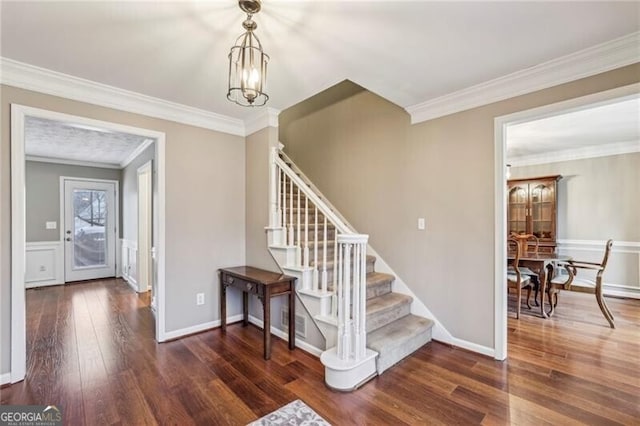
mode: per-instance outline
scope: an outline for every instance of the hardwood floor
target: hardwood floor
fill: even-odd
[[[298,349],[290,353],[284,341],[274,338],[272,360],[262,359],[262,333],[253,326],[230,325],[225,336],[218,329],[163,344],[153,342],[154,321],[148,306],[148,297],[136,295],[122,280],[107,280],[27,291],[28,369],[26,381],[0,390],[1,404],[52,404],[63,408],[65,424],[173,424],[244,425],[295,399],[301,399],[334,425],[467,424],[640,424],[640,300],[606,299],[616,319],[616,330],[609,328],[592,295],[562,292],[559,308],[551,320],[543,320],[524,307],[520,321],[509,318],[509,360],[502,362],[433,342],[353,393],[343,394],[330,391],[323,384],[323,369],[318,359]]]

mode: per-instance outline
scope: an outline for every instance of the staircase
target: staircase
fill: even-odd
[[[283,271],[298,278],[297,295],[325,338],[327,350],[320,356],[325,368],[325,379],[328,386],[343,391],[352,390],[376,375],[380,374],[431,340],[433,320],[411,314],[412,296],[393,292],[394,275],[374,271],[376,258],[366,254],[368,236],[357,233],[331,205],[283,152],[274,149],[272,153],[270,208],[269,249]]]

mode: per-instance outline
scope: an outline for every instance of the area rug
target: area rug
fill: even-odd
[[[296,400],[275,411],[251,423],[246,426],[274,426],[278,425],[315,426],[332,426],[312,409],[300,400]]]

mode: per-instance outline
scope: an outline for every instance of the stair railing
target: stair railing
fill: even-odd
[[[335,320],[338,328],[337,340],[336,344],[338,355],[342,360],[357,360],[366,354],[366,252],[368,235],[358,234],[319,196],[317,189],[301,178],[298,171],[289,166],[290,160],[276,148],[272,148],[271,154],[270,185],[270,227],[281,229],[281,244],[295,247],[295,264],[286,266],[305,270],[312,268],[311,280],[302,280],[300,288],[332,295],[330,311],[322,314]],[[333,243],[333,271],[332,275],[333,287],[329,288],[328,271],[328,246]],[[310,231],[313,238],[313,250],[310,249],[309,240]],[[336,231],[331,241],[329,237],[330,228]],[[314,212],[311,224],[309,219],[310,211]],[[318,213],[323,216],[319,222]],[[327,342],[328,346],[333,342]]]

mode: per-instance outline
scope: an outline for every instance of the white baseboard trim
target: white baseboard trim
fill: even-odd
[[[138,292],[138,289],[137,282],[131,277],[123,275],[122,277],[125,281],[135,292]]]
[[[603,290],[604,296],[624,297],[625,298],[640,299],[640,288],[638,287],[625,286],[621,285],[603,283]]]
[[[9,384],[11,381],[11,374],[9,371],[8,373],[0,374],[0,385],[2,385]]]
[[[164,341],[173,340],[189,335],[209,330],[221,326],[221,320],[216,320],[172,331],[166,331],[164,337],[165,337]],[[233,316],[227,317],[227,324],[240,321],[244,318],[242,314],[238,314]]]
[[[296,348],[299,348],[313,355],[318,357],[322,354],[323,350],[316,347],[310,344],[303,340],[296,338],[295,341]],[[271,333],[279,337],[288,342],[288,333],[277,328],[271,325]],[[251,315],[249,317],[249,322],[259,327],[260,328],[264,329],[264,324],[263,320]]]
[[[434,340],[449,344],[453,346],[467,350],[494,358],[495,358],[495,349],[457,338],[453,337],[450,341],[445,342],[434,338]]]

